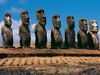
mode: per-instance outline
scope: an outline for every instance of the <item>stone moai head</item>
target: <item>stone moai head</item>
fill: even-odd
[[[28,14],[28,11],[22,10],[24,11],[21,11],[20,15],[21,13],[22,24],[27,25],[29,25],[29,20],[30,18]]]
[[[75,27],[74,17],[72,16],[68,16],[66,19],[68,26],[69,29],[74,29]]]
[[[61,26],[60,15],[56,15],[58,14],[52,16],[52,20],[54,28],[59,29],[60,29]]]
[[[11,27],[12,23],[11,15],[8,13],[7,12],[4,16],[4,25],[8,27]]]
[[[94,33],[97,33],[99,29],[98,30],[98,25],[96,20],[90,20],[89,25],[90,31]]]
[[[80,30],[85,31],[87,31],[88,30],[87,21],[85,18],[81,18],[79,21],[79,26]]]
[[[46,24],[46,16],[44,14],[44,9],[37,9],[37,12],[36,12],[38,23],[43,26],[47,25]]]

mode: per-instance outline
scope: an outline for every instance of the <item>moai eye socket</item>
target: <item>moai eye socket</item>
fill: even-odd
[[[68,16],[67,19],[70,19],[70,16]]]
[[[51,17],[57,21],[60,21],[60,16],[58,15],[53,15],[55,16]]]

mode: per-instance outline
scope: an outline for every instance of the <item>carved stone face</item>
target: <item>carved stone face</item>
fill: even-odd
[[[61,25],[60,16],[58,15],[53,15],[52,20],[53,24],[56,29],[60,29]]]
[[[46,18],[43,14],[43,17],[42,15],[40,19],[39,17],[38,23],[41,25],[45,26],[46,24]]]
[[[38,23],[43,26],[47,25],[46,24],[46,16],[44,14],[44,10],[42,9],[38,9],[36,14],[37,16]]]
[[[76,28],[75,27],[74,17],[72,16],[68,16],[67,19],[68,28],[72,29]]]
[[[81,18],[79,21],[79,26],[81,30],[86,31],[88,30],[87,24],[87,20],[85,18]]]
[[[22,23],[25,25],[29,25],[29,19],[30,19],[27,11],[21,11],[21,15]]]
[[[91,32],[97,33],[98,31],[98,26],[96,20],[91,20],[89,23],[89,27]]]
[[[11,16],[9,13],[6,13],[4,17],[4,22],[7,27],[11,27],[12,23]]]

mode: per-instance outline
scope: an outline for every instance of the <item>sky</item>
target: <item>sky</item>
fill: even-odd
[[[61,15],[60,16],[61,24],[61,29],[60,29],[62,33],[63,39],[64,37],[64,30],[67,26],[66,19],[67,16],[74,16],[75,24],[75,28],[76,36],[79,29],[78,26],[78,22],[80,18],[86,18],[88,23],[89,23],[90,20],[97,20],[99,26],[100,24],[100,0],[0,0],[0,28],[2,27],[3,23],[3,18],[5,13],[8,12],[12,15],[13,24],[12,25],[14,37],[14,41],[15,43],[19,43],[19,38],[18,31],[20,24],[21,26],[21,22],[20,11],[23,10],[27,10],[29,12],[30,20],[30,25],[32,41],[31,43],[34,43],[35,39],[34,31],[34,27],[37,22],[36,13],[36,9],[41,8],[43,8],[44,9],[47,21],[46,27],[47,31],[48,38],[48,42],[50,42],[50,31],[52,28],[53,27],[52,22],[52,15],[57,14]],[[0,34],[0,44],[2,41],[1,35]],[[99,34],[100,36],[100,31]],[[99,28],[100,30],[100,27]]]

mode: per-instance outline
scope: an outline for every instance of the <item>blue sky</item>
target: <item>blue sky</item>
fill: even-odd
[[[61,18],[60,17],[61,23],[61,27],[62,25],[61,30],[63,36],[64,34],[64,30],[67,24],[66,23],[66,16],[74,16],[75,20],[75,31],[77,34],[78,30],[78,22],[79,18],[86,18],[89,23],[89,20],[97,20],[99,26],[100,22],[100,0],[0,0],[0,22],[2,22],[4,14],[7,12],[11,13],[12,17],[15,20],[13,21],[17,21],[17,25],[19,21],[20,23],[20,10],[28,10],[30,18],[31,18],[30,21],[30,25],[32,25],[36,24],[37,21],[36,16],[36,9],[41,8],[43,8],[45,10],[45,14],[47,19],[47,24],[46,26],[47,30],[51,30],[52,26],[52,22],[51,18],[53,14],[59,14]],[[15,28],[17,27],[15,26],[14,26]]]

